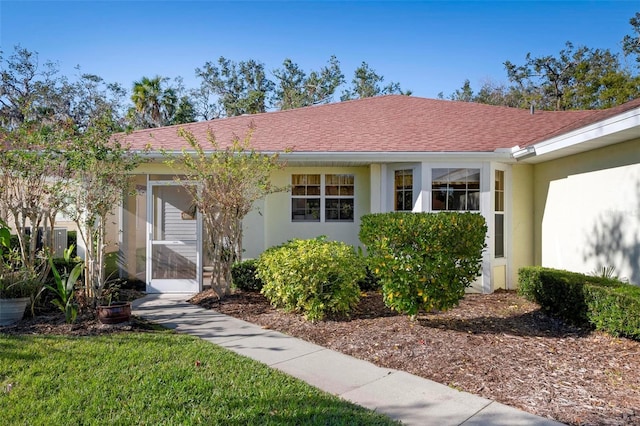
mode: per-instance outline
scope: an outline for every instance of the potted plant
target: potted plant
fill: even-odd
[[[98,320],[104,324],[116,324],[129,321],[131,316],[131,303],[124,301],[117,301],[119,297],[119,282],[112,282],[102,291],[102,303],[98,305],[97,310]]]
[[[15,252],[11,250],[10,243],[10,234],[9,229],[5,222],[0,219],[0,326],[10,325],[21,320],[23,316],[28,303],[29,303],[39,284],[35,273],[25,269],[16,269],[14,259]]]
[[[35,275],[25,270],[20,270],[0,273],[0,326],[10,325],[20,321],[23,317],[25,310],[31,299],[32,295],[36,293],[39,283]]]

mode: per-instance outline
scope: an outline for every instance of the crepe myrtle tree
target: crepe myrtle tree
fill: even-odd
[[[234,263],[242,260],[242,221],[248,213],[254,209],[254,203],[269,194],[286,189],[272,185],[270,179],[272,172],[284,167],[277,153],[268,155],[257,152],[251,145],[252,127],[243,138],[235,137],[227,144],[220,143],[213,133],[209,132],[205,143],[201,142],[191,133],[183,129],[178,130],[179,135],[186,140],[191,150],[183,150],[178,158],[165,151],[166,163],[181,173],[183,178],[177,179],[192,196],[196,208],[203,216],[205,231],[208,240],[206,245],[213,268],[211,279],[211,286],[219,298],[223,298],[230,293],[231,275],[231,268]],[[200,182],[198,186],[192,185],[193,181]]]
[[[65,138],[66,132],[61,128],[45,125],[40,122],[25,121],[10,129],[3,128],[0,137],[1,142],[0,149],[0,216],[13,227],[17,234],[21,264],[24,269],[36,272],[43,278],[47,273],[47,265],[40,253],[45,252],[51,247],[56,215],[62,208],[67,174],[64,159],[59,148],[61,140]]]
[[[120,204],[124,196],[130,188],[130,174],[142,161],[142,157],[122,144],[113,133],[118,128],[108,114],[95,121],[81,134],[75,135],[70,141],[66,152],[71,183],[66,206],[66,212],[78,226],[78,235],[84,247],[85,267],[85,297],[89,304],[95,307],[99,303],[108,278],[105,274],[105,260],[107,243],[106,236],[106,228],[115,208]]]

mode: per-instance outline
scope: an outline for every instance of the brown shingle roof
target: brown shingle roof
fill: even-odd
[[[227,118],[176,126],[136,131],[123,137],[135,149],[142,149],[149,144],[154,150],[164,149],[177,150],[187,147],[185,141],[177,135],[178,128],[182,127],[191,132],[202,142],[210,129],[223,147],[235,135],[243,137],[251,125],[255,128],[251,143],[258,151],[280,151],[291,149],[295,152],[491,152],[498,148],[507,148],[531,144],[558,132],[574,128],[577,124],[593,121],[608,111],[571,111],[559,112],[537,111],[533,114],[526,110],[471,103],[429,99],[399,95],[390,95],[290,110]]]
[[[589,111],[581,111],[584,112],[589,112],[585,116],[579,119],[560,127],[553,131],[535,140],[530,141],[527,145],[531,145],[546,139],[562,135],[563,134],[597,122],[602,121],[635,108],[640,107],[640,98],[633,100],[609,109]]]

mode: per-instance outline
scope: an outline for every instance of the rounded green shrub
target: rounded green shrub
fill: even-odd
[[[294,239],[282,245],[267,250],[259,257],[257,275],[264,283],[262,292],[273,305],[288,311],[301,312],[309,321],[322,320],[327,313],[347,314],[358,302],[361,294],[357,283],[365,278],[365,269],[363,260],[352,247],[342,242],[328,241],[323,237],[307,240]]]
[[[234,263],[231,270],[232,282],[235,287],[243,290],[252,291],[260,291],[263,286],[263,282],[256,276],[258,259],[249,259],[241,262]]]
[[[480,273],[482,256],[487,228],[484,218],[480,214],[452,212],[428,213],[395,213],[371,214],[362,217],[361,222],[360,238],[368,251],[368,266],[382,284],[383,296],[386,305],[395,311],[413,316],[420,311],[446,310],[457,305],[464,295],[466,290]]]

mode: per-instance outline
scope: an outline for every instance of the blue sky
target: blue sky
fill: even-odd
[[[47,59],[57,62],[63,75],[72,76],[78,64],[83,72],[96,74],[111,82],[118,82],[130,89],[133,81],[145,76],[183,77],[188,88],[197,86],[194,69],[221,56],[236,61],[254,59],[264,63],[268,71],[278,67],[289,57],[306,71],[322,67],[331,55],[336,55],[348,82],[359,63],[365,61],[388,81],[400,82],[402,89],[412,89],[414,96],[435,97],[442,91],[447,97],[468,78],[475,89],[485,81],[507,82],[503,61],[523,64],[527,51],[534,56],[557,54],[567,41],[595,48],[608,48],[619,53],[621,38],[632,31],[628,21],[640,8],[639,1],[503,1],[499,2],[479,1],[350,1],[225,2],[221,1],[22,1],[0,0],[0,47],[7,56],[16,44],[39,53],[41,61]]]

